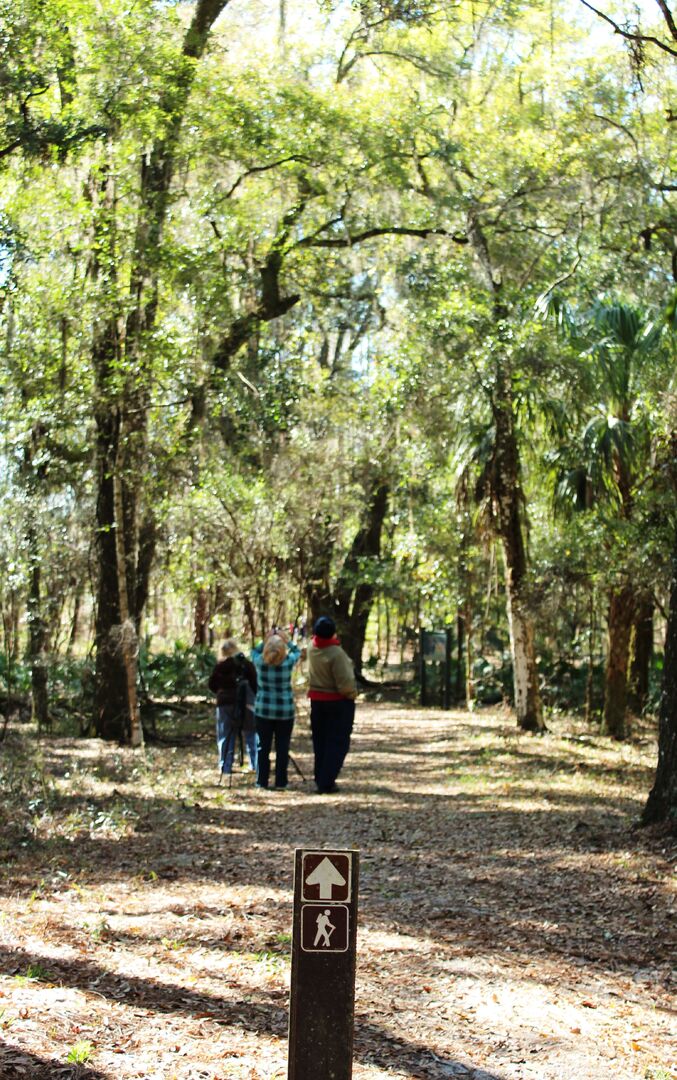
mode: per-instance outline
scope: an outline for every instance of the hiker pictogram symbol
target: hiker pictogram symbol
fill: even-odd
[[[323,904],[303,904],[301,908],[301,929],[300,942],[302,952],[327,953],[342,953],[348,951],[350,939],[350,917],[348,905],[336,904],[330,906]]]
[[[303,865],[303,900],[347,901],[350,897],[351,877],[351,853],[341,852],[314,852],[304,854]]]
[[[318,915],[316,920],[317,926],[317,932],[313,944],[316,947],[321,940],[325,946],[330,947],[331,943],[330,938],[332,932],[337,928],[330,922],[330,917],[331,913],[330,909],[326,909]]]

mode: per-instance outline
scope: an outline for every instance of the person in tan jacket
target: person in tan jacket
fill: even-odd
[[[336,782],[349,749],[355,714],[356,680],[352,662],[340,645],[334,621],[328,616],[321,616],[314,624],[312,641],[307,650],[309,686],[308,696],[311,704],[311,726],[314,754],[314,776],[318,793],[331,794],[339,791]]]

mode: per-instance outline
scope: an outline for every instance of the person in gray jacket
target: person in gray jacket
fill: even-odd
[[[311,704],[311,726],[314,754],[314,776],[318,793],[329,794],[339,791],[336,782],[349,749],[355,714],[356,680],[352,662],[340,645],[333,619],[322,615],[314,624],[312,641],[307,650],[309,686],[308,696]]]

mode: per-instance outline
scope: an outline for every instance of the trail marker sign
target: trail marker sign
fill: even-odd
[[[350,930],[350,913],[347,905],[327,905],[303,904],[301,914],[301,949],[305,952],[345,952],[349,948]]]
[[[304,852],[302,863],[303,867],[302,882],[302,899],[306,901],[319,900],[328,900],[346,902],[350,897],[352,856],[354,852]]]
[[[350,1080],[352,1072],[359,852],[353,850],[327,851],[307,851],[299,849],[295,853],[293,934],[289,1034],[289,1080]]]

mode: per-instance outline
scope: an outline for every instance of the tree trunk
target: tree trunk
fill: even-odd
[[[653,621],[654,603],[651,594],[642,593],[637,602],[637,608],[633,625],[630,648],[631,655],[628,694],[628,707],[635,715],[640,716],[646,708],[649,691],[649,679],[653,649]]]
[[[137,573],[143,566],[138,530],[138,509],[145,471],[147,413],[149,402],[149,365],[144,349],[157,315],[160,252],[180,131],[195,73],[195,61],[202,57],[212,25],[230,0],[197,0],[183,43],[182,60],[158,105],[168,122],[149,150],[142,153],[139,204],[129,282],[129,304],[122,336],[120,312],[109,307],[109,296],[120,292],[115,281],[117,264],[113,153],[111,145],[101,181],[101,207],[96,221],[91,274],[101,287],[102,307],[94,329],[93,358],[99,401],[97,410],[98,476],[97,525],[99,576],[96,621],[95,717],[97,734],[106,739],[124,740],[127,735],[140,742],[138,711],[134,705],[136,677],[136,638],[147,593],[147,582],[139,584]],[[112,371],[126,373],[120,391],[110,391]],[[122,545],[123,563],[119,573],[116,547],[116,524]],[[117,472],[121,488],[116,521],[114,479]],[[135,635],[121,624],[121,609],[125,607]],[[119,586],[126,590],[126,598],[120,597]]]
[[[525,731],[543,731],[545,727],[542,717],[535,656],[534,633],[533,621],[520,595],[513,587],[507,586],[507,606],[513,667],[514,689],[514,701],[519,726]]]
[[[111,300],[117,293],[117,250],[115,208],[115,161],[111,136],[105,149],[103,160],[93,170],[90,182],[90,195],[93,206],[94,236],[90,272],[93,284],[100,294],[101,306],[95,317],[92,332],[92,360],[97,386],[94,413],[96,432],[96,481],[97,485],[96,526],[97,575],[95,617],[94,727],[98,736],[108,741],[124,742],[128,734],[126,675],[121,649],[114,479],[119,460],[120,438],[120,411],[109,389],[114,373],[120,366],[120,323],[116,306]]]
[[[464,699],[465,682],[463,666],[465,630],[464,620],[462,610],[457,610],[456,625],[456,637],[457,641],[456,662],[455,693],[455,701],[461,703]]]
[[[77,642],[80,626],[80,615],[84,591],[84,587],[80,581],[76,586],[73,601],[73,609],[71,617],[71,623],[66,654],[69,658],[72,655]]]
[[[321,518],[314,518],[312,524],[312,545],[307,558],[303,583],[304,593],[310,613],[311,628],[315,621],[322,615],[334,615],[334,599],[331,591],[330,576],[336,531],[333,521],[326,515]]]
[[[523,516],[524,498],[521,481],[521,466],[516,432],[511,373],[508,360],[499,347],[496,354],[495,382],[491,402],[495,428],[495,443],[490,482],[496,530],[502,542],[505,564],[507,611],[509,624],[514,684],[514,700],[518,724],[523,730],[537,732],[546,730],[542,711],[535,654],[533,619],[529,608],[526,549]],[[468,237],[491,298],[499,339],[503,336],[509,313],[502,298],[502,276],[494,270],[491,250],[480,220],[480,207],[469,208],[467,228]]]
[[[475,699],[475,690],[473,673],[474,655],[474,644],[472,607],[470,599],[467,599],[464,608],[465,640],[465,697],[466,707],[470,710],[474,709]]]
[[[363,664],[363,654],[366,637],[367,626],[375,592],[374,586],[369,583],[364,583],[357,586],[354,593],[353,604],[349,620],[343,633],[343,643],[345,650],[353,661],[356,673],[361,675]]]
[[[495,454],[493,484],[493,495],[498,528],[502,543],[504,557],[507,612],[509,625],[514,687],[514,703],[519,727],[524,731],[540,732],[545,730],[540,696],[535,652],[533,619],[529,609],[527,571],[527,557],[522,518],[524,498],[521,485],[519,452],[516,437],[512,396],[507,375],[499,362],[493,406],[495,425]]]
[[[147,508],[145,517],[139,529],[137,562],[134,576],[135,580],[135,601],[133,606],[136,634],[140,637],[141,631],[141,622],[149,596],[151,573],[157,542],[157,524],[152,506]]]
[[[40,554],[38,549],[37,530],[32,522],[28,529],[27,540],[30,570],[30,578],[27,611],[29,635],[29,659],[31,675],[31,697],[32,719],[40,729],[50,727],[46,651],[46,624],[42,607]]]
[[[114,475],[116,463],[119,421],[110,409],[101,408],[96,412],[97,434],[98,495],[96,508],[98,577],[97,584],[95,634],[96,661],[94,698],[94,722],[97,735],[104,740],[124,742],[128,731],[127,717],[126,674],[120,648],[120,616],[117,556],[115,538],[115,516]]]
[[[114,498],[116,523],[115,536],[117,567],[117,576],[121,633],[120,647],[122,654],[125,671],[129,724],[128,735],[130,743],[134,748],[143,744],[143,731],[140,718],[137,693],[138,661],[138,641],[135,624],[130,611],[128,584],[128,566],[129,560],[125,543],[124,513],[123,509],[122,480],[117,468],[114,475]]]
[[[677,539],[673,552],[669,611],[665,644],[662,688],[659,710],[659,737],[658,760],[654,783],[642,815],[642,823],[646,825],[666,821],[677,822]]]
[[[391,619],[390,604],[387,595],[384,599],[385,631],[385,650],[384,661],[386,668],[390,662],[391,623]]]
[[[368,576],[369,567],[365,564],[379,559],[381,551],[381,535],[389,503],[390,485],[379,478],[374,478],[368,497],[365,518],[353,541],[351,548],[345,560],[335,588],[334,605],[344,648],[353,661],[356,672],[360,675],[362,668],[362,657],[368,621],[375,593],[375,585],[364,577]]]
[[[589,592],[589,614],[588,637],[588,667],[586,680],[585,699],[585,719],[588,724],[592,722],[593,708],[594,676],[594,645],[595,623],[595,603],[594,588],[590,585]]]
[[[605,676],[605,693],[602,732],[617,740],[624,740],[630,735],[630,728],[627,711],[628,668],[630,651],[630,641],[635,611],[634,593],[631,587],[627,585],[614,591],[610,594],[608,617],[608,646]]]
[[[207,631],[209,618],[208,595],[206,588],[199,588],[195,601],[194,616],[194,634],[193,643],[195,646],[204,647],[207,645]]]

